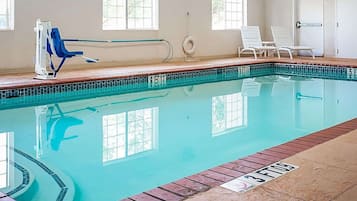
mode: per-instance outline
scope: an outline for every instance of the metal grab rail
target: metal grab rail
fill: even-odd
[[[163,59],[163,62],[166,62],[173,58],[173,49],[172,44],[168,41],[164,39],[146,39],[128,40],[104,40],[86,39],[62,39],[62,41],[68,42],[72,42],[97,43],[152,43],[159,42],[166,43],[166,44],[168,47],[168,52],[167,56]]]
[[[296,28],[300,29],[302,27],[323,27],[323,24],[321,23],[302,23],[301,21],[297,21],[296,24]]]

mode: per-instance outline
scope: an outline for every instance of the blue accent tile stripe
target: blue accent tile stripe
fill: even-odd
[[[348,74],[349,67],[342,67],[322,65],[300,64],[274,63],[264,63],[262,64],[255,64],[235,66],[220,67],[198,70],[193,70],[178,72],[173,72],[132,76],[121,78],[58,84],[54,85],[40,86],[0,90],[0,109],[7,109],[12,108],[47,104],[55,102],[67,101],[97,97],[123,94],[148,90],[159,89],[183,86],[205,83],[231,80],[262,76],[275,75],[282,75],[308,77],[316,78],[357,81],[357,76],[352,76]]]
[[[11,166],[12,165],[22,173],[22,183],[15,188],[10,191],[5,193],[7,196],[11,196],[25,188],[28,184],[29,186],[29,171],[22,166],[15,162],[11,162]]]
[[[60,191],[56,199],[56,201],[63,201],[65,197],[68,190],[68,189],[62,179],[43,163],[37,160],[31,156],[24,152],[18,149],[14,148],[13,149],[17,154],[21,154],[20,155],[34,163],[46,172],[56,183],[59,186],[60,190]]]

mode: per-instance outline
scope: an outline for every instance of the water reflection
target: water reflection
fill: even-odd
[[[248,78],[243,80],[242,88],[242,92],[244,96],[255,97],[259,96],[260,94],[261,87],[261,83],[257,82],[256,83],[254,78]]]
[[[13,151],[9,148],[13,146],[13,133],[11,132],[2,132],[4,133],[0,133],[0,190],[4,192],[14,184],[14,167],[11,165],[10,167],[10,161],[13,161]]]
[[[58,151],[62,142],[62,141],[67,140],[73,139],[78,137],[78,135],[75,135],[65,136],[68,128],[74,126],[83,124],[83,120],[70,116],[66,116],[61,109],[59,105],[60,104],[55,104],[55,105],[48,108],[49,112],[47,124],[47,141],[49,141],[51,146],[52,150]]]
[[[247,126],[247,108],[248,106],[247,101],[247,97],[242,95],[242,93],[235,93],[231,94],[212,97],[212,136],[216,136],[221,135],[227,133],[232,130]]]
[[[55,104],[53,105],[49,105],[39,106],[35,107],[36,119],[36,154],[39,159],[44,153],[44,149],[50,148],[55,151],[59,150],[62,142],[68,140],[74,139],[78,137],[78,135],[69,135],[65,133],[70,127],[83,124],[82,120],[75,117],[70,116],[64,112],[62,110],[59,104]],[[74,112],[72,111],[67,113]]]
[[[128,157],[152,150],[155,148],[158,128],[157,129],[158,121],[158,115],[159,107],[151,107],[153,108],[148,108],[109,115],[103,115],[103,163],[120,159],[123,159]]]

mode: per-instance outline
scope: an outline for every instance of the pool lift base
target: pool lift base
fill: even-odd
[[[43,80],[52,80],[56,79],[53,74],[49,73],[50,74],[37,74],[34,78],[34,79]]]

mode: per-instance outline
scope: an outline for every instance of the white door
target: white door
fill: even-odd
[[[295,17],[296,27],[295,25],[296,41],[297,45],[304,46],[308,46],[314,48],[314,52],[316,56],[324,56],[324,41],[323,18],[323,0],[295,0]],[[301,54],[305,55],[311,55],[306,52],[301,52]]]
[[[337,0],[336,4],[337,24],[337,57],[350,58],[357,58],[357,28],[356,30],[357,24],[357,0]]]

